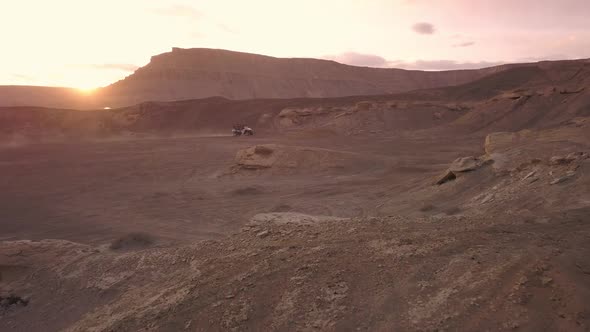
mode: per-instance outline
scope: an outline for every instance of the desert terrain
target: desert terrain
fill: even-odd
[[[0,330],[13,331],[451,331],[590,331],[590,63],[587,59],[510,66],[467,81],[406,92],[332,98],[260,99],[232,100],[219,97],[192,100],[147,102],[111,110],[75,110],[20,106],[0,108]],[[255,128],[254,137],[231,137],[231,125],[242,122]]]

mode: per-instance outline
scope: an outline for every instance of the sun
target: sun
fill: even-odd
[[[80,77],[79,79],[71,83],[70,85],[72,87],[76,89],[80,95],[93,95],[98,90],[100,85],[96,82],[88,77]],[[85,75],[88,76],[90,75]]]
[[[97,89],[96,87],[80,87],[76,89],[82,94],[85,95],[90,95],[94,93]]]

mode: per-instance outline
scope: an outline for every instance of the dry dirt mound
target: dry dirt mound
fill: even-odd
[[[263,144],[254,146],[238,151],[235,158],[235,163],[230,172],[235,173],[241,171],[251,171],[255,170],[262,171],[267,170],[274,173],[321,172],[354,172],[362,170],[367,171],[380,161],[376,160],[366,160],[359,154],[319,148],[280,145],[276,144]]]

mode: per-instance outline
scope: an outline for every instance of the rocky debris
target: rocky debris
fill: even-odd
[[[452,181],[456,179],[457,177],[455,173],[453,171],[447,170],[436,182],[437,185],[441,185],[450,181]]]
[[[553,279],[549,277],[545,276],[544,276],[540,278],[541,280],[541,282],[543,286],[547,286],[551,284],[553,281]]]
[[[287,108],[282,110],[281,111],[278,115],[278,117],[283,118],[293,118],[309,116],[313,115],[313,110],[308,108],[299,109],[291,108]]]
[[[13,307],[22,306],[26,306],[29,304],[29,300],[23,298],[19,296],[13,295],[9,295],[4,297],[0,295],[0,309],[8,309]]]
[[[268,223],[280,225],[285,224],[312,225],[324,222],[333,221],[347,221],[351,219],[331,216],[311,215],[293,212],[274,212],[270,213],[262,213],[254,215],[249,221],[248,226],[259,225],[263,225]]]
[[[267,230],[263,230],[265,231],[262,231],[256,234],[257,237],[262,238],[266,237],[271,233]]]
[[[282,110],[277,116],[279,120],[279,125],[287,127],[299,124],[303,121],[303,118],[312,116],[314,114],[320,114],[319,110],[315,110],[308,108],[304,108],[300,109],[294,108],[287,108]]]
[[[570,89],[564,88],[559,91],[560,94],[575,94],[580,93],[585,90],[585,87],[582,87],[578,88]]]
[[[52,244],[0,242],[0,265],[18,264],[37,267],[35,272],[24,275],[14,285],[35,296],[35,305],[23,310],[13,310],[10,319],[27,331],[67,330],[78,331],[204,330],[260,330],[269,331],[322,329],[327,330],[458,330],[475,321],[483,330],[500,330],[507,314],[517,311],[525,313],[517,323],[536,331],[541,326],[554,326],[552,296],[571,299],[572,305],[558,308],[567,318],[589,309],[585,294],[588,284],[583,271],[588,271],[584,258],[588,256],[586,223],[567,220],[560,216],[548,224],[528,224],[517,218],[484,213],[464,218],[464,211],[447,206],[443,214],[424,218],[387,217],[354,218],[345,223],[335,220],[304,225],[295,222],[259,224],[221,239],[123,254],[108,251],[98,254],[76,253],[85,247],[58,243]],[[68,321],[56,329],[58,323],[47,318],[63,312],[63,298],[70,307],[89,305],[72,313]],[[389,306],[383,307],[384,297],[400,309],[392,313]],[[540,287],[551,289],[550,293],[537,292],[532,300],[530,294]],[[10,330],[8,321],[0,318],[0,330]],[[551,273],[542,274],[549,267],[561,272],[558,279]],[[579,316],[580,325],[590,323],[587,317]],[[579,260],[583,265],[577,269],[571,263]],[[501,191],[506,186],[498,184],[492,190]],[[20,257],[5,256],[24,250]],[[567,249],[558,258],[552,252]],[[542,261],[547,268],[537,269],[536,264]],[[569,241],[546,241],[565,237]]]
[[[529,98],[535,95],[535,92],[529,91],[512,91],[514,92],[509,92],[499,96],[499,97],[508,99],[513,100],[518,100],[522,98]]]
[[[489,194],[487,195],[482,199],[481,204],[484,204],[489,202],[493,200],[494,196],[494,194]]]
[[[577,160],[584,160],[590,158],[590,154],[589,154],[585,152],[573,152],[567,155],[568,158],[574,158]]]
[[[566,173],[566,174],[551,181],[550,184],[553,185],[558,184],[564,182],[569,179],[575,176],[575,172],[571,171],[569,172]]]
[[[240,150],[236,154],[235,161],[235,165],[230,169],[230,173],[235,173],[241,170],[268,170],[272,169],[275,172],[282,172],[293,173],[301,171],[311,172],[336,171],[340,171],[352,169],[356,169],[367,166],[367,160],[361,155],[354,153],[311,147],[291,146],[275,144],[264,144],[250,147]]]
[[[549,162],[551,166],[552,165],[565,165],[569,164],[575,160],[575,158],[570,158],[569,154],[568,156],[564,157],[565,156],[557,156],[551,157]]]
[[[462,173],[470,172],[475,170],[479,168],[486,163],[484,160],[471,156],[466,157],[462,157],[458,158],[450,165],[449,169],[445,171],[445,173],[438,178],[436,182],[437,185],[440,185],[450,181],[454,180]]]
[[[564,125],[581,128],[586,127],[590,122],[590,117],[577,117],[567,121]]]
[[[550,176],[554,176],[554,174],[559,174],[566,170],[565,174],[557,177],[550,181],[550,184],[553,185],[559,184],[567,181],[576,175],[576,170],[578,170],[588,158],[590,156],[586,153],[582,152],[574,152],[564,156],[555,156],[551,157],[549,161],[549,165],[554,167],[549,173]]]
[[[543,163],[542,159],[536,158],[531,158],[531,159],[521,163],[517,168],[517,170],[525,170],[529,168]]]
[[[449,168],[449,171],[454,172],[465,172],[472,171],[476,169],[481,166],[482,162],[479,159],[472,156],[468,156],[470,157],[464,157],[458,158],[453,162]]]
[[[530,178],[536,174],[536,171],[532,171],[526,175],[522,180],[525,180]]]

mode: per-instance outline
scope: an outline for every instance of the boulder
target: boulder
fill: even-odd
[[[471,156],[466,157],[461,157],[456,159],[450,166],[445,173],[440,176],[436,182],[437,186],[445,183],[456,179],[459,174],[472,171],[477,169],[483,165],[485,161],[478,158]]]
[[[570,158],[567,156],[554,156],[550,158],[549,163],[551,165],[565,165],[569,164],[575,160],[575,158]]]
[[[549,163],[551,165],[566,165],[570,164],[575,161],[580,161],[588,158],[588,154],[581,152],[575,152],[571,153],[566,156],[554,156],[550,158]]]
[[[453,171],[447,170],[436,182],[437,185],[441,185],[450,181],[452,181],[456,179],[457,177],[455,173]]]
[[[265,231],[262,231],[256,234],[257,237],[263,238],[269,235],[269,231],[267,230],[263,230]]]
[[[575,176],[575,172],[571,171],[569,172],[568,172],[564,175],[555,179],[549,183],[552,185],[558,184],[563,182]]]
[[[525,180],[530,178],[536,174],[536,171],[533,171],[529,173],[521,180]]]
[[[458,158],[453,162],[449,168],[450,172],[466,172],[474,170],[481,166],[481,162],[479,159],[472,156],[468,156],[470,157],[464,157]]]
[[[560,89],[559,93],[562,94],[573,94],[582,93],[580,92],[584,91],[585,87],[580,87],[576,88],[564,88]]]
[[[569,159],[580,160],[584,160],[589,158],[590,156],[588,153],[580,152],[572,152],[565,157]]]

